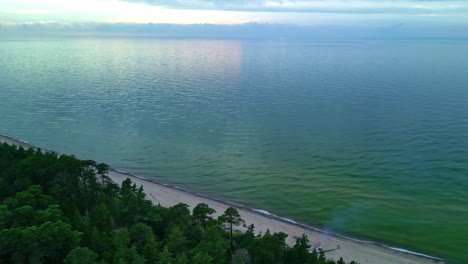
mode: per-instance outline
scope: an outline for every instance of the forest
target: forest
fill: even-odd
[[[297,264],[346,264],[343,260],[335,261],[327,259],[323,251],[312,250],[305,235],[298,239],[292,248],[285,243],[286,233],[274,233],[254,234],[255,227],[251,224],[245,233],[233,233],[233,227],[245,224],[235,208],[230,207],[219,217],[215,219],[212,215],[215,211],[206,204],[198,204],[191,213],[188,205],[181,203],[169,208],[154,204],[145,198],[143,188],[137,186],[127,179],[120,186],[114,183],[107,175],[109,166],[89,160],[80,160],[72,156],[19,147],[0,143],[0,263],[55,263],[78,264],[90,263],[135,264],[153,263],[168,264],[220,264],[224,263],[241,264],[257,263],[262,264],[288,263]],[[352,260],[351,264],[358,264]]]

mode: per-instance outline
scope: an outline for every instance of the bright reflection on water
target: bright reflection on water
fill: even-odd
[[[0,133],[20,138],[44,147],[108,163],[114,167],[262,209],[309,224],[344,233],[377,240],[425,253],[467,261],[468,235],[468,55],[466,42],[367,42],[333,43],[126,39],[67,39],[56,40],[0,42]]]

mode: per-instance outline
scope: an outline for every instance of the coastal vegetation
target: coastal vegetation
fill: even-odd
[[[234,228],[244,223],[236,209],[231,207],[216,219],[212,216],[215,211],[206,204],[198,204],[191,213],[188,205],[182,203],[168,208],[157,205],[146,199],[142,188],[135,185],[127,178],[120,187],[107,176],[108,166],[89,160],[80,160],[75,157],[19,147],[5,143],[0,145],[0,263],[60,263],[73,264],[90,263],[135,264],[152,263],[169,264],[268,263],[286,263],[345,264],[342,258],[338,261],[328,260],[323,251],[312,250],[305,235],[297,239],[296,244],[290,248],[285,242],[287,233],[273,233],[255,234],[253,225],[250,225],[245,233],[234,232]]]

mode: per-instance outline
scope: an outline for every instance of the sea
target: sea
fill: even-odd
[[[0,134],[18,138],[38,146],[106,163],[116,169],[264,211],[334,233],[451,260],[458,263],[468,263],[468,84],[468,40],[363,40],[351,41],[160,39],[145,37],[117,37],[113,38],[69,37],[20,40],[0,40]]]

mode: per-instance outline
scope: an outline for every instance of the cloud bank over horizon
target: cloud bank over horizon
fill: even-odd
[[[370,32],[376,36],[384,37],[390,28],[394,31],[398,27],[398,36],[406,35],[439,37],[444,36],[464,37],[468,20],[468,1],[448,0],[238,0],[225,1],[215,0],[32,0],[0,0],[0,34],[35,34],[39,32],[46,34],[111,34],[192,35],[196,33],[202,36],[248,36],[252,35],[269,36],[274,33],[279,36],[291,36],[293,31],[304,36],[319,35],[349,35],[348,32],[338,33],[332,32],[351,31],[356,36],[362,36]],[[331,32],[326,34],[320,29],[326,28]],[[194,24],[211,24],[202,26]],[[259,32],[264,29],[267,33]]]
[[[309,40],[377,40],[400,39],[468,39],[468,26],[428,26],[423,24],[415,25],[398,24],[389,26],[372,25],[362,26],[329,25],[307,26],[284,24],[250,23],[231,25],[199,24],[182,25],[178,24],[156,24],[150,23],[146,24],[124,23],[72,23],[38,22],[36,23],[0,23],[0,37],[42,37],[51,36],[55,37],[68,36],[105,36],[132,37],[136,36],[149,37],[180,38],[240,39],[272,39]]]

